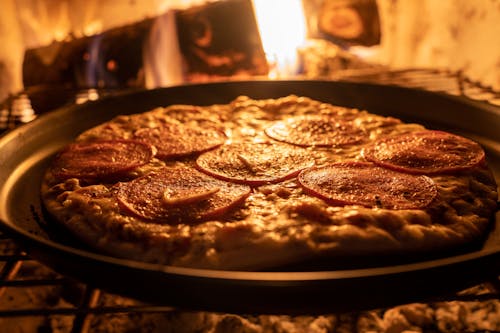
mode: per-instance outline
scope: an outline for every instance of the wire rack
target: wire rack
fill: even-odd
[[[143,303],[139,301],[112,294],[61,275],[34,260],[6,234],[0,232],[0,329],[29,321],[33,322],[23,328],[24,332],[64,332],[81,333],[94,332],[97,323],[113,325],[113,318],[119,317],[142,323],[140,331],[148,332],[158,328],[158,321],[180,315],[183,311],[170,307]],[[343,80],[382,83],[423,89],[462,96],[500,106],[500,93],[466,78],[458,72],[439,70],[418,69],[394,71],[383,71],[372,69],[346,72],[334,78]],[[482,284],[452,295],[436,295],[436,302],[464,302],[486,304],[490,307],[497,306],[500,315],[500,281],[497,276]],[[0,131],[6,131],[32,120],[41,112],[31,106],[29,94],[25,93],[8,99],[0,108]],[[61,105],[69,103],[81,103],[87,100],[99,98],[99,92],[92,90],[86,90],[73,95],[70,99],[61,101]],[[494,330],[462,327],[465,332],[499,332]],[[119,328],[115,326],[111,329],[101,331],[120,332]],[[131,330],[123,328],[123,332]]]

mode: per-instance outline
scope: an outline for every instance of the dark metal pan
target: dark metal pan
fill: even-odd
[[[294,94],[301,95],[336,104],[365,109],[371,112],[398,117],[406,121],[417,121],[431,128],[450,130],[474,138],[483,144],[498,181],[500,178],[500,109],[488,104],[440,94],[391,86],[327,81],[245,81],[190,85],[126,93],[86,104],[66,107],[43,115],[34,121],[9,133],[0,139],[0,216],[2,228],[23,244],[32,256],[59,272],[105,290],[152,302],[188,309],[245,313],[312,313],[369,309],[416,301],[425,301],[487,280],[500,274],[500,238],[495,227],[482,247],[433,259],[426,258],[396,265],[372,265],[322,271],[241,272],[204,270],[154,265],[106,256],[91,251],[69,237],[46,228],[50,221],[44,219],[39,197],[39,187],[42,173],[53,153],[75,138],[80,132],[120,114],[130,114],[176,103],[207,105],[215,103],[227,103],[239,95],[247,95],[254,98],[272,98]],[[500,223],[500,217],[497,213],[496,224]]]

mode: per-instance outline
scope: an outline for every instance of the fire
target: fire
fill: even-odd
[[[302,4],[302,0],[289,0],[285,3],[281,0],[253,0],[254,9],[262,43],[270,68],[269,78],[278,78],[297,74],[299,67],[297,49],[304,44],[306,37],[306,27],[304,13]]]
[[[55,77],[62,81],[67,80],[86,87],[99,87],[143,84],[147,88],[176,85],[189,81],[214,80],[229,78],[244,78],[250,75],[267,75],[271,79],[292,77],[298,74],[302,65],[299,61],[298,51],[306,42],[306,19],[304,15],[303,0],[237,0],[229,1],[181,0],[151,0],[143,3],[154,3],[158,6],[145,5],[141,2],[132,1],[115,4],[94,0],[83,3],[77,8],[55,2],[54,7],[44,2],[40,7],[20,6],[27,34],[25,45],[25,58],[37,65],[40,58],[45,66],[40,66],[40,73],[28,76],[24,83],[37,84],[46,77]],[[181,13],[192,19],[191,32],[181,37],[179,25]],[[62,72],[57,62],[70,64],[76,68]],[[222,24],[225,15],[229,16],[227,22],[242,28],[238,29]],[[198,35],[203,28],[208,30],[204,40]],[[193,69],[186,65],[192,58],[197,66]],[[22,74],[23,63],[19,62],[17,72]],[[126,47],[130,54],[117,51]],[[88,49],[79,54],[82,44]],[[57,17],[52,19],[51,13],[55,13]],[[209,21],[208,25],[203,24],[204,20]],[[24,40],[16,37],[11,40]],[[58,74],[44,75],[52,72]],[[200,12],[200,16],[192,14]]]

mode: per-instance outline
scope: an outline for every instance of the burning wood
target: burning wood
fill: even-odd
[[[184,58],[187,80],[192,81],[214,76],[227,77],[237,75],[241,76],[266,75],[268,71],[267,63],[264,53],[251,3],[249,0],[232,0],[212,3],[178,12],[176,16],[180,48]]]
[[[47,85],[70,85],[76,87],[105,87],[109,88],[143,86],[144,78],[142,71],[142,46],[152,24],[152,19],[138,23],[110,30],[104,33],[88,37],[79,38],[69,41],[55,42],[48,46],[32,49],[28,49],[25,53],[23,68],[23,79],[25,86]]]
[[[140,2],[105,2],[76,0],[69,6],[67,2],[25,1],[16,6],[13,0],[6,0],[1,12],[0,37],[6,51],[0,53],[0,100],[22,89],[22,58],[25,47],[24,86],[52,83],[78,86],[109,87],[144,86],[148,88],[179,84],[189,81],[223,80],[266,74],[270,78],[290,78],[302,73],[310,67],[300,50],[310,49],[311,39],[328,41],[344,50],[395,68],[422,67],[434,67],[462,70],[466,76],[498,89],[500,82],[497,63],[499,51],[498,43],[491,42],[498,33],[498,20],[500,12],[493,3],[485,0],[464,4],[448,0],[437,3],[428,0],[416,2],[381,0],[288,0],[285,7],[280,0],[222,0],[192,7],[205,1],[186,0],[168,1],[145,0]],[[125,31],[129,28],[137,30],[138,40]],[[360,54],[356,45],[365,47],[372,52]],[[315,53],[321,57],[325,52],[319,47]],[[107,59],[94,61],[95,53]],[[329,58],[328,68],[335,68]],[[111,50],[107,42],[119,51]],[[475,61],[479,53],[482,61]]]
[[[239,76],[267,75],[267,64],[261,44],[250,0],[234,0],[211,3],[183,10],[170,11],[162,15],[136,23],[116,28],[91,36],[51,43],[52,45],[26,50],[23,68],[23,78],[26,86],[49,84],[70,85],[78,87],[94,87],[117,88],[144,86],[151,88],[182,83],[186,81],[198,81]]]

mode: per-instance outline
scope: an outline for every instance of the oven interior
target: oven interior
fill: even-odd
[[[4,134],[58,108],[82,104],[128,92],[204,82],[218,82],[260,79],[299,80],[316,79],[355,83],[370,83],[410,88],[454,96],[498,111],[500,104],[500,45],[494,42],[499,33],[500,5],[495,1],[462,2],[443,1],[439,4],[431,1],[412,2],[381,0],[307,0],[290,2],[289,9],[296,5],[303,10],[305,31],[295,31],[287,24],[284,6],[277,1],[150,1],[114,3],[110,1],[66,1],[6,0],[0,18],[0,39],[9,51],[0,52],[0,132]],[[498,275],[484,276],[484,280],[458,292],[436,293],[434,297],[419,302],[357,311],[293,315],[256,313],[240,314],[186,309],[141,300],[117,294],[58,272],[34,258],[18,238],[6,230],[0,234],[0,326],[8,331],[51,332],[139,331],[144,332],[174,331],[182,323],[184,332],[263,331],[342,331],[363,332],[375,327],[388,331],[485,332],[500,332],[500,283]],[[271,17],[271,26],[281,25],[287,29],[266,37],[262,31],[268,23],[258,15],[262,11]],[[290,41],[291,45],[281,45],[280,36],[303,34],[302,39]],[[337,26],[325,26],[326,12],[337,18]],[[353,11],[356,15],[352,22],[348,20]],[[498,151],[498,141],[491,146]],[[348,28],[342,31],[342,21]],[[485,131],[495,132],[495,127]]]

